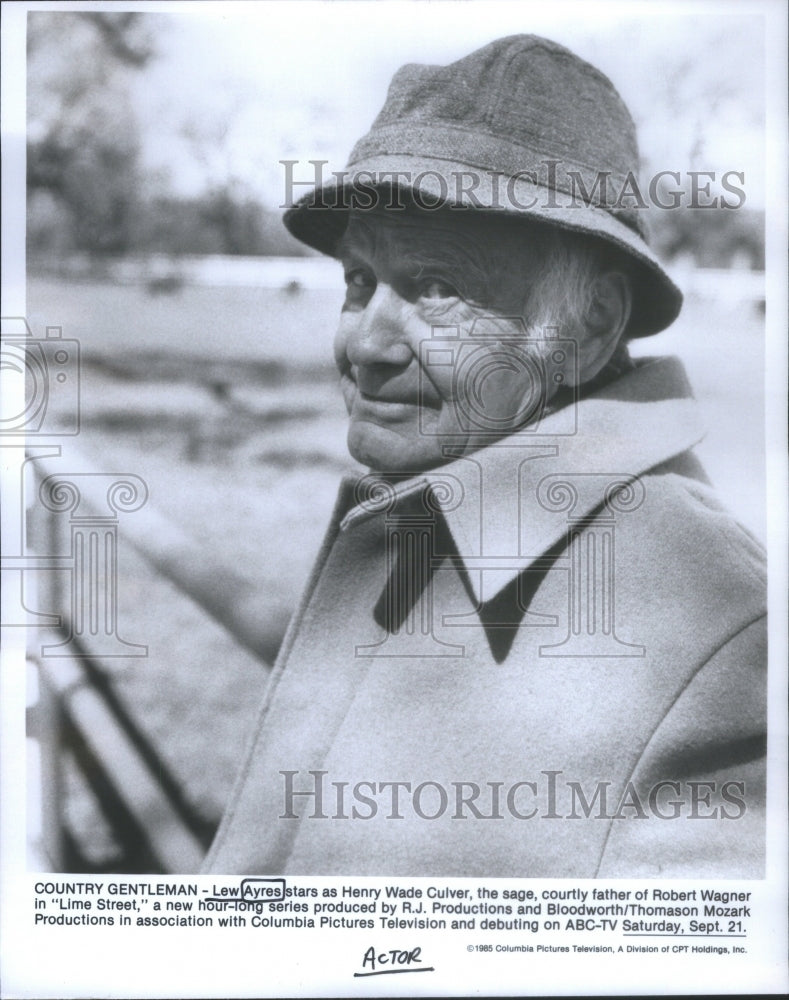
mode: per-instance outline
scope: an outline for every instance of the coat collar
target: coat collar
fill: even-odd
[[[350,508],[340,522],[340,530],[347,530],[360,521],[384,510],[394,511],[401,500],[431,486],[433,501],[444,517],[477,599],[486,602],[560,541],[567,531],[568,519],[581,520],[606,502],[614,485],[634,483],[642,473],[688,450],[701,440],[705,433],[681,362],[674,357],[639,361],[634,369],[577,403],[573,432],[568,434],[567,414],[560,410],[545,417],[537,428],[527,428],[481,450],[390,486],[371,476],[345,484]],[[357,502],[361,483],[366,487],[367,501]]]

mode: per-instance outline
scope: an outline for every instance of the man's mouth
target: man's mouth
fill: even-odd
[[[396,395],[385,393],[374,393],[366,392],[356,385],[357,396],[364,404],[373,408],[385,409],[390,408],[410,409],[414,408],[435,409],[440,409],[440,400],[415,393],[400,394]]]
[[[353,409],[358,414],[370,414],[384,418],[397,418],[406,413],[410,413],[417,404],[413,401],[405,399],[366,393],[357,388]]]
[[[391,412],[409,410],[416,408],[439,409],[441,405],[441,399],[434,393],[422,391],[422,387],[373,386],[357,379],[349,370],[341,375],[342,386],[350,405],[351,398],[359,406],[381,412]]]
[[[417,400],[398,396],[366,392],[357,386],[358,392],[363,401],[380,404],[403,404],[416,405]]]

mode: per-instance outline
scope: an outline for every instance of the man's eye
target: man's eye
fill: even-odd
[[[452,298],[457,298],[458,294],[457,290],[447,282],[440,279],[430,279],[423,282],[420,286],[420,296],[425,299],[434,300]]]
[[[345,282],[349,289],[358,290],[372,289],[375,285],[374,279],[366,272],[360,269],[354,269],[345,273]]]

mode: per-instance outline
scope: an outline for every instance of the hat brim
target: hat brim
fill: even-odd
[[[351,169],[329,178],[285,211],[283,222],[291,234],[304,243],[330,256],[336,256],[338,244],[345,230],[351,205],[360,210],[374,202],[379,206],[389,199],[371,197],[371,191],[381,192],[395,187],[410,192],[427,211],[443,207],[458,210],[470,210],[538,220],[561,228],[599,238],[627,253],[635,263],[633,307],[628,333],[630,337],[647,336],[663,330],[675,320],[681,309],[683,296],[643,238],[609,211],[532,182],[526,177],[505,178],[493,172],[435,158],[421,158],[401,155],[380,156],[355,163]],[[451,179],[459,177],[473,177],[474,184],[452,184]],[[381,183],[380,177],[397,177],[397,183]]]

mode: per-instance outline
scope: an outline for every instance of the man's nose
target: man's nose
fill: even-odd
[[[378,364],[403,365],[410,361],[412,352],[406,340],[407,302],[388,284],[379,282],[372,296],[358,316],[358,321],[351,328],[346,345],[346,353],[351,365],[363,367]]]

